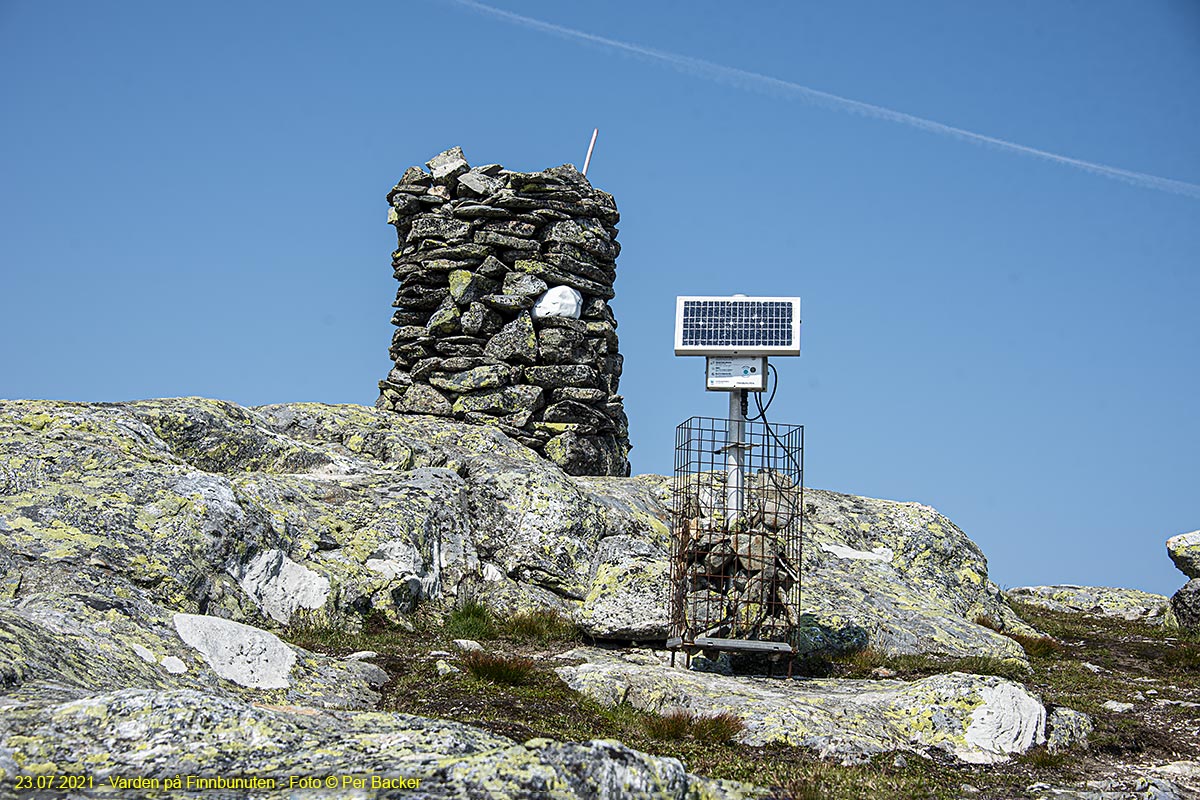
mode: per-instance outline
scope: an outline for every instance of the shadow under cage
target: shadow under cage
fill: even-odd
[[[673,513],[669,649],[684,649],[690,657],[696,650],[722,650],[762,652],[778,656],[795,652],[801,605],[801,567],[803,512],[803,426],[693,416],[677,427],[672,504]]]

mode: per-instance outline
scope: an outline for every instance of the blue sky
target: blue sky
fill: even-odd
[[[388,367],[394,237],[383,196],[404,170],[457,143],[472,161],[529,170],[582,161],[593,126],[601,131],[589,178],[615,196],[623,216],[616,299],[635,472],[669,472],[674,426],[692,414],[723,415],[725,396],[703,392],[703,361],[671,355],[672,306],[676,294],[786,294],[804,298],[804,355],[775,361],[783,380],[771,418],[806,425],[808,486],[933,504],[980,544],[1000,585],[1064,582],[1131,586],[1169,594],[1185,581],[1164,555],[1165,538],[1200,526],[1200,6],[1187,0],[1144,2],[553,3],[546,0],[496,0],[505,11],[634,46],[707,62],[700,66],[536,29],[446,0],[353,3],[0,2],[0,252],[0,396],[102,401],[199,394],[249,404],[304,400],[372,404]],[[1144,179],[1133,183],[820,101],[793,84],[1066,157],[1181,182],[1174,190]],[[723,67],[783,81],[774,85]]]

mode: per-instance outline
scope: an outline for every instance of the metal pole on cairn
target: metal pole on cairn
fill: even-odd
[[[582,171],[582,175],[586,177],[592,155],[598,134],[598,127],[594,129],[588,149]]]

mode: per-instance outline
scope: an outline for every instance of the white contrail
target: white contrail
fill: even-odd
[[[1057,163],[1138,186],[1200,199],[1200,185],[1073,158],[944,124],[891,109],[843,97],[770,76],[608,38],[514,13],[471,0],[449,0],[457,4],[520,26],[562,37],[587,42],[663,63],[682,72],[746,90],[794,97],[836,109],[897,123],[976,144],[988,146]]]

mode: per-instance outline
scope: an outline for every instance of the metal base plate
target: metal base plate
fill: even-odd
[[[688,649],[706,649],[730,651],[791,654],[794,652],[792,645],[782,642],[764,641],[707,637],[697,637],[694,641],[686,642],[680,637],[670,637],[666,643],[667,650]]]

